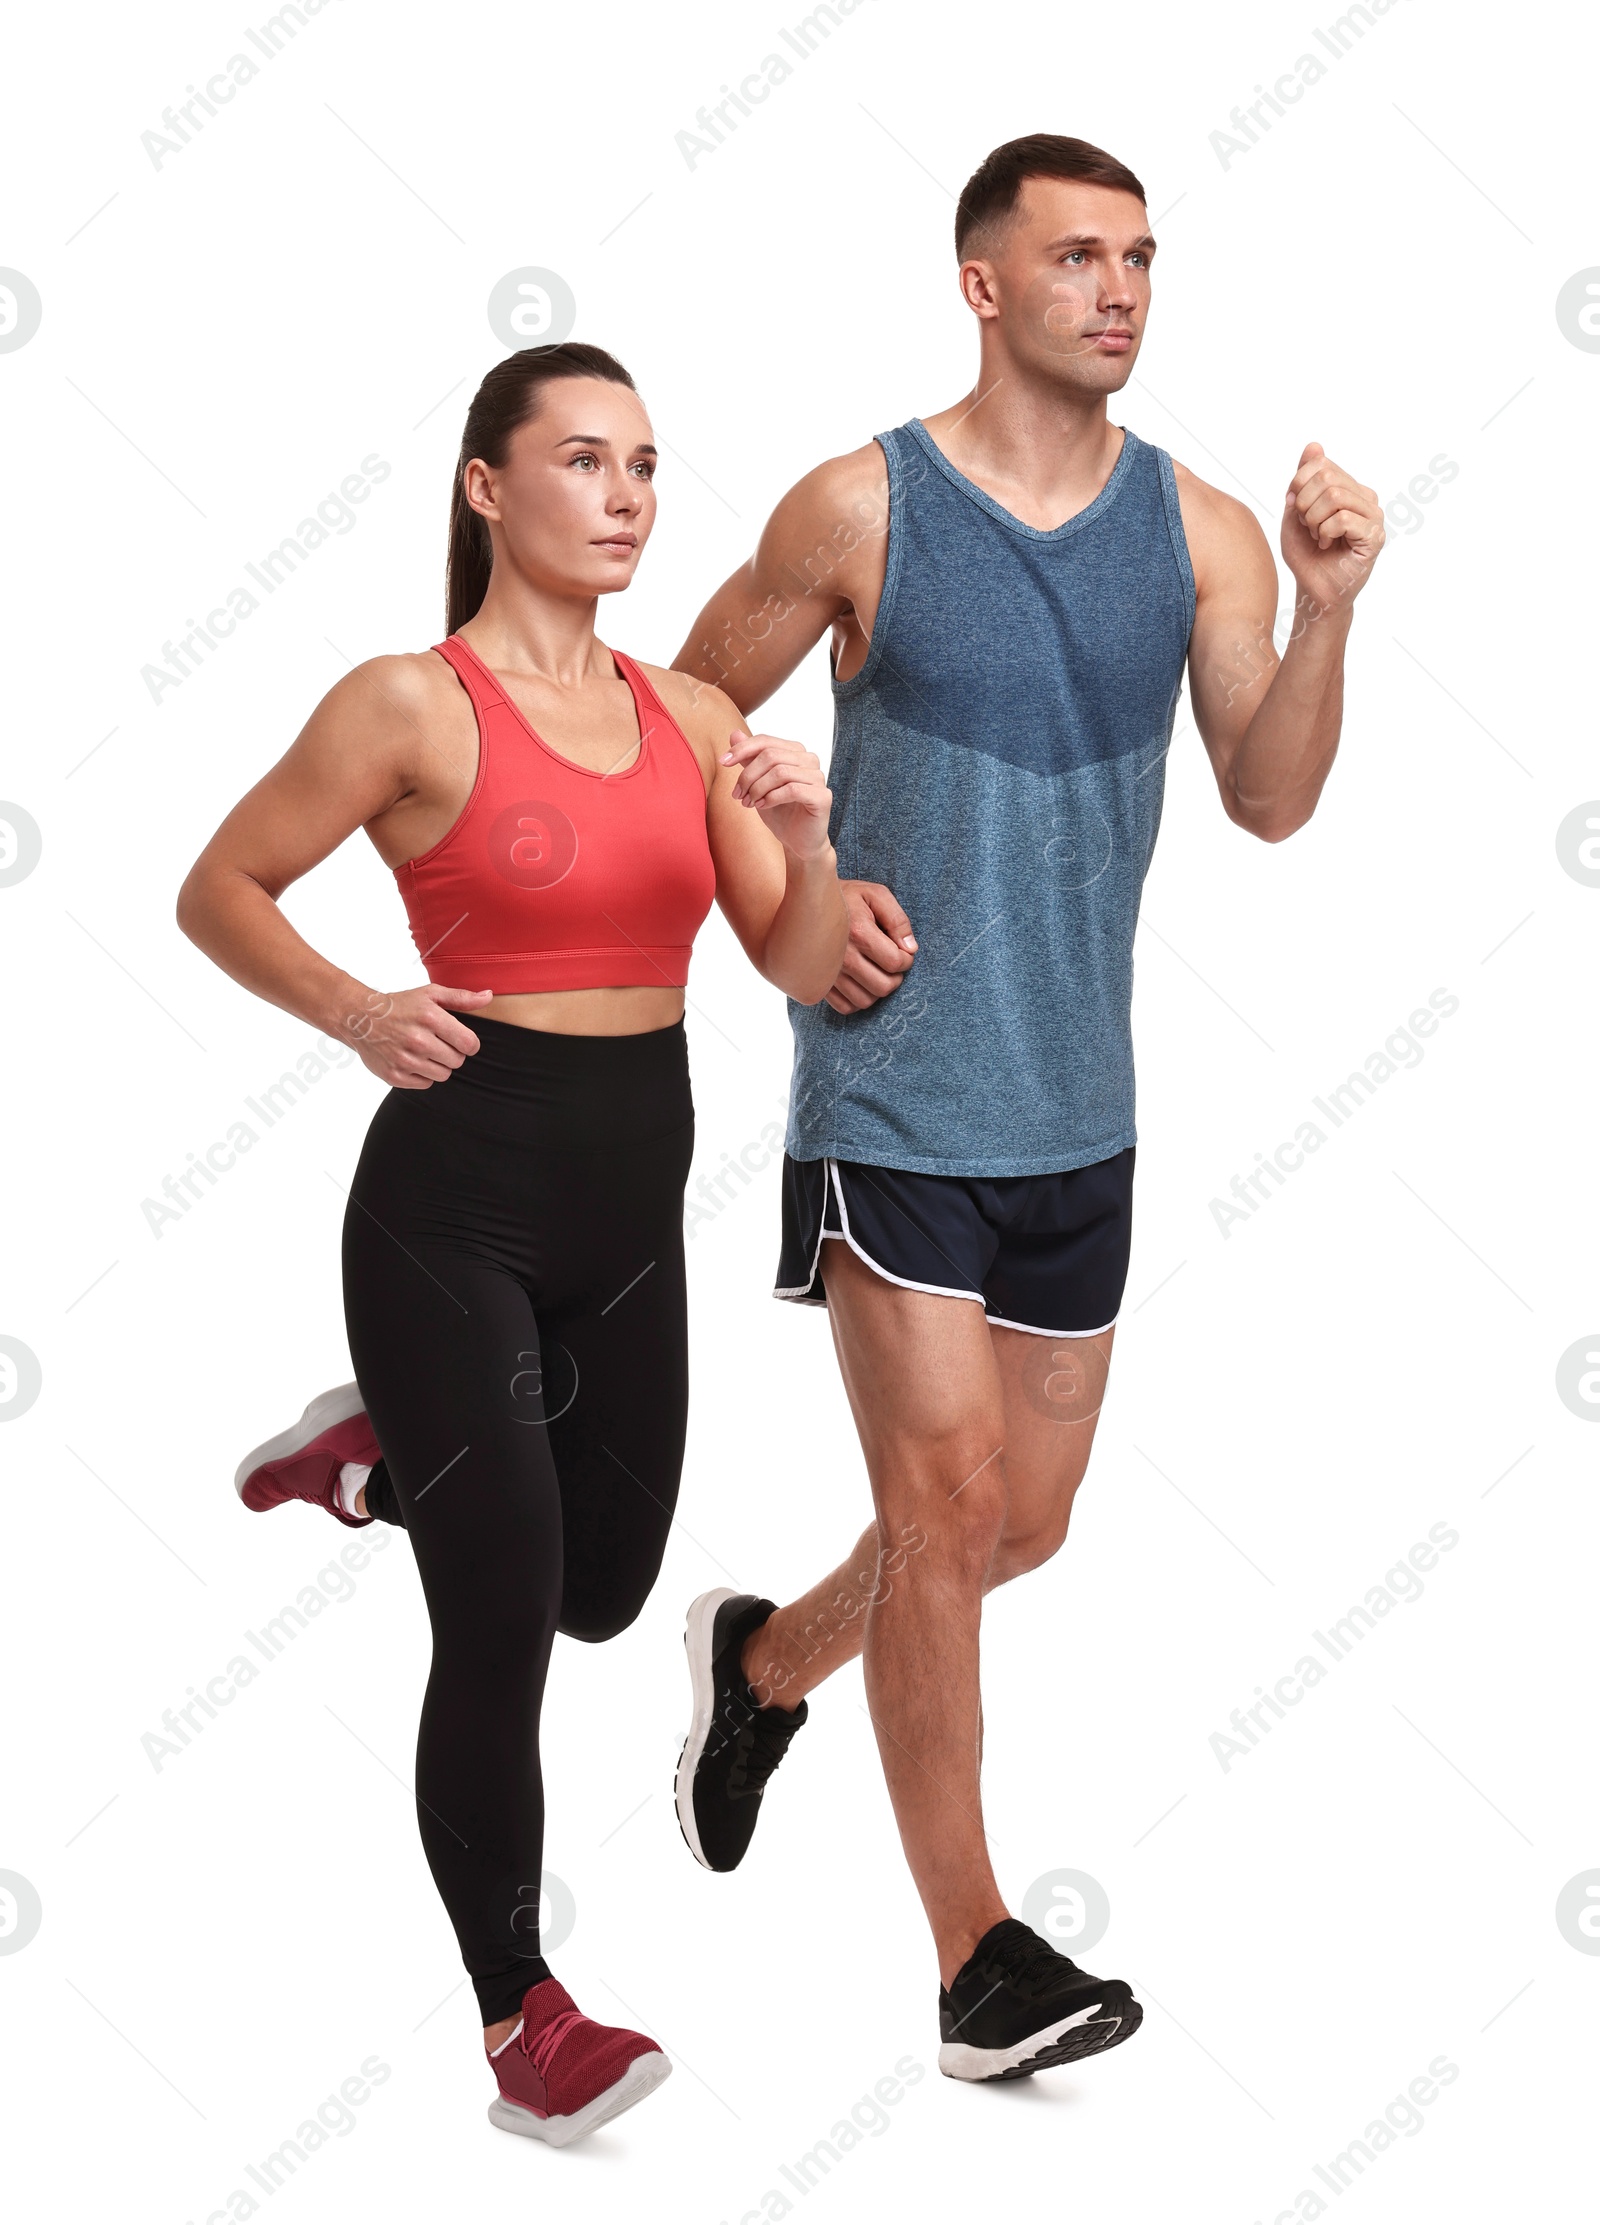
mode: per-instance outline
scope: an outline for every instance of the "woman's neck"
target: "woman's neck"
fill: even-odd
[[[594,633],[598,599],[595,595],[565,597],[519,582],[513,587],[498,590],[493,580],[481,608],[461,630],[474,652],[489,666],[511,674],[541,679],[563,686],[580,685],[607,656]]]

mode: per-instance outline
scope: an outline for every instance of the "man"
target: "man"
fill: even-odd
[[[873,1487],[874,1521],[839,1567],[789,1606],[723,1590],[694,1602],[686,1635],[696,1706],[676,1781],[680,1824],[703,1864],[731,1870],[749,1847],[766,1781],[806,1716],[806,1694],[858,1652],[896,1821],[939,1956],[942,2071],[966,2079],[1006,2078],[1103,2050],[1132,2035],[1142,2014],[1126,1983],[1089,1977],[1009,1914],[990,1864],[980,1801],[979,1623],[984,1592],[1041,1565],[1061,1547],[1094,1435],[1128,1258],[1134,1143],[1130,956],[1183,672],[1226,813],[1246,831],[1276,843],[1308,820],[1336,754],[1351,606],[1384,540],[1379,500],[1309,444],[1286,490],[1280,542],[1297,587],[1293,631],[1280,663],[1272,643],[1277,573],[1265,538],[1248,509],[1107,419],[1144,339],[1154,253],[1142,186],[1122,163],[1080,141],[1039,135],[998,148],[963,191],[955,224],[960,288],[979,328],[978,378],[960,402],[812,470],[778,505],[753,557],[713,596],[676,661],[753,712],[830,633],[836,696],[833,835],[852,910],[852,945],[826,1004],[792,1011],[797,1054],[785,1166],[779,1297],[825,1305]]]

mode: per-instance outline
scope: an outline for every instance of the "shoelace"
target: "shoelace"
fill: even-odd
[[[1077,1966],[1061,1956],[1039,1938],[1014,1935],[994,1948],[984,1962],[981,1975],[996,1984],[1006,1983],[1015,1991],[1034,1997],[1058,1989],[1066,1975],[1080,1976]]]
[[[740,1757],[734,1775],[734,1790],[748,1793],[762,1791],[768,1778],[784,1757],[796,1726],[790,1718],[780,1723],[763,1714],[754,1716],[739,1734]]]
[[[551,2061],[563,2041],[579,2026],[588,2021],[578,2010],[558,2011],[532,2035],[525,2046],[528,2058],[541,2077],[547,2079]]]

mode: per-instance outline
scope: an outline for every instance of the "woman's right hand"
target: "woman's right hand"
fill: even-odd
[[[343,1028],[367,1069],[392,1088],[424,1089],[444,1080],[480,1047],[478,1038],[454,1013],[476,1009],[491,1001],[495,991],[457,989],[432,983],[390,995],[373,993],[367,1008],[346,1018]]]

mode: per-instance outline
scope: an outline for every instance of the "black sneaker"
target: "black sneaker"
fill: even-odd
[[[809,1712],[803,1700],[793,1711],[759,1706],[739,1664],[744,1640],[776,1610],[773,1602],[723,1589],[702,1594],[689,1608],[685,1639],[693,1696],[693,1715],[676,1774],[675,1797],[680,1827],[688,1847],[702,1865],[716,1872],[732,1871],[742,1859],[753,1835],[766,1782]]]
[[[972,2081],[1020,2078],[1046,2067],[1076,2061],[1131,2038],[1143,2017],[1126,1981],[1099,1979],[1084,1972],[1021,1921],[1007,1917],[984,1935],[948,1990],[940,1988],[940,2069],[947,2076]]]

